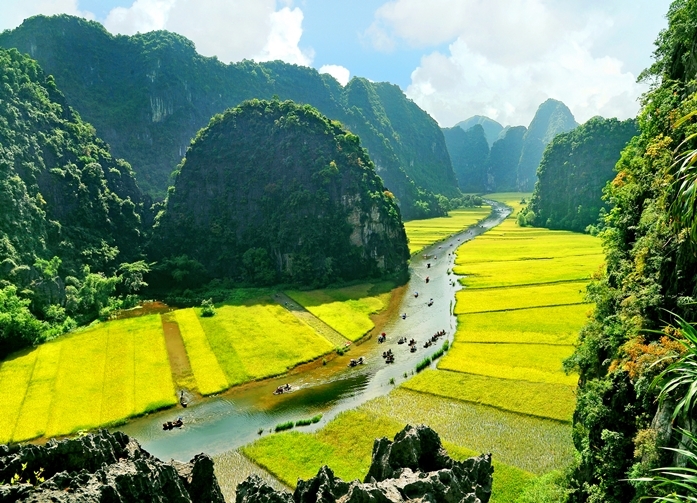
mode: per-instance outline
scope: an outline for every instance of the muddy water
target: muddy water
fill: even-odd
[[[376,333],[384,331],[388,334],[388,342],[378,345],[376,336],[351,349],[346,355],[333,358],[323,365],[321,361],[299,367],[286,376],[238,387],[218,396],[194,401],[185,410],[179,407],[137,419],[118,429],[138,439],[144,448],[162,459],[188,460],[198,453],[221,454],[253,441],[261,435],[268,435],[277,423],[323,414],[322,420],[315,425],[299,428],[303,432],[320,428],[340,412],[353,408],[371,399],[389,392],[393,387],[412,375],[417,363],[437,350],[442,341],[426,350],[422,346],[426,339],[439,330],[445,330],[450,341],[456,328],[456,319],[452,312],[456,292],[460,287],[455,275],[447,273],[452,269],[455,249],[460,244],[499,224],[510,212],[505,206],[495,203],[492,213],[485,221],[427,249],[410,260],[411,280],[400,288],[386,311],[376,317]],[[163,431],[160,424],[180,416],[186,425],[179,430]],[[407,345],[396,343],[401,336],[418,340],[418,350],[411,354]],[[275,388],[289,382],[295,391],[281,395],[272,395]],[[394,365],[385,364],[381,354],[391,348],[396,357]],[[347,366],[350,359],[365,356],[367,364],[352,368]],[[426,306],[431,298],[434,305]]]

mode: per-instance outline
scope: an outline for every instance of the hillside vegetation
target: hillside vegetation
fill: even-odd
[[[595,117],[572,131],[558,135],[546,149],[537,172],[538,180],[527,210],[533,214],[528,216],[527,221],[535,226],[583,232],[587,226],[596,224],[601,210],[606,211],[609,205],[601,199],[604,186],[615,177],[615,165],[620,158],[621,151],[638,131],[635,120],[631,119],[624,121]]]
[[[403,94],[397,86],[355,78],[344,88],[330,75],[321,75],[316,70],[277,61],[259,64],[247,60],[230,65],[199,55],[192,42],[177,34],[159,31],[129,36],[112,36],[101,24],[70,16],[62,15],[52,17],[38,16],[26,19],[20,27],[0,34],[0,46],[16,48],[31,55],[52,75],[66,96],[66,101],[85,117],[111,146],[115,155],[126,159],[133,165],[143,189],[160,200],[165,196],[173,169],[185,154],[190,141],[212,116],[249,99],[270,99],[275,96],[314,106],[331,119],[339,120],[363,141],[387,187],[396,195],[406,218],[422,218],[443,213],[434,194],[457,197],[457,185],[442,134],[436,122]]]
[[[272,284],[280,280],[301,284],[319,286],[338,281],[381,276],[404,277],[407,271],[408,247],[399,209],[377,175],[373,163],[358,138],[308,105],[302,106],[289,102],[252,100],[213,118],[209,126],[199,132],[180,167],[163,211],[158,217],[150,250],[152,256],[167,261],[186,256],[202,268],[200,274],[212,278],[241,278],[256,284]],[[162,274],[161,285],[176,284],[178,278]]]

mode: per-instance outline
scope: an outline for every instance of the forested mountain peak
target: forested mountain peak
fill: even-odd
[[[13,47],[28,53],[40,63],[46,72],[54,75],[68,102],[96,127],[97,133],[108,142],[114,153],[130,162],[144,191],[162,198],[171,182],[170,175],[183,156],[193,136],[214,115],[247,99],[279,97],[313,105],[330,118],[339,120],[360,137],[373,158],[386,185],[396,196],[407,219],[443,214],[434,193],[457,196],[456,182],[442,134],[432,118],[408,99],[398,87],[355,78],[344,88],[331,76],[319,74],[316,70],[278,61],[259,64],[249,61],[226,65],[214,58],[200,56],[191,41],[174,33],[159,31],[131,36],[112,36],[100,24],[65,15],[29,17],[19,28],[0,34],[0,46]]]
[[[554,138],[558,134],[569,131],[578,126],[571,112],[565,104],[557,100],[549,99],[540,105],[523,138],[523,147],[517,172],[517,181],[518,189],[522,191],[532,191],[536,180],[536,172],[542,157],[545,148]]]
[[[272,283],[278,279],[317,286],[339,280],[405,274],[409,255],[404,230],[394,198],[384,187],[358,137],[323,116],[313,107],[290,102],[251,100],[214,117],[208,126],[198,133],[180,167],[164,211],[158,218],[151,250],[161,261],[174,260],[184,255],[196,262],[207,277],[244,279],[256,283]]]
[[[479,115],[475,115],[467,119],[456,124],[455,127],[459,127],[465,131],[466,131],[476,125],[481,125],[483,129],[490,148],[497,139],[504,128],[500,123],[488,117]]]

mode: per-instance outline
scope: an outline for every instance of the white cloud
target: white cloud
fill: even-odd
[[[451,125],[474,114],[485,114],[505,124],[528,124],[539,104],[549,97],[565,101],[580,123],[595,115],[629,117],[638,112],[637,98],[645,88],[636,84],[636,76],[616,57],[611,57],[597,42],[621,24],[622,9],[605,10],[604,2],[569,0],[432,0],[428,2],[417,0],[392,0],[378,9],[373,23],[364,34],[377,50],[394,49],[400,42],[412,48],[428,48],[451,42],[447,50],[436,50],[422,57],[420,65],[413,72],[406,94],[444,125]],[[634,9],[629,0],[616,0]],[[630,0],[644,2],[657,0]]]
[[[312,49],[303,50],[298,46],[302,35],[303,12],[298,8],[290,9],[288,0],[280,0],[281,8],[277,10],[277,0],[136,0],[129,8],[114,8],[109,14],[104,24],[111,33],[131,34],[159,29],[165,29],[181,34],[194,42],[199,53],[208,56],[216,56],[224,62],[239,61],[246,58],[261,61],[279,59],[291,63],[309,65],[314,57]]]
[[[321,74],[325,73],[330,75],[336,79],[343,87],[349,82],[350,78],[350,71],[346,68],[342,66],[338,65],[324,65],[319,69],[319,73]]]
[[[78,0],[30,0],[14,1],[2,0],[0,3],[0,31],[6,29],[12,29],[20,25],[25,18],[40,14],[48,15],[61,14],[68,14],[93,19],[94,17],[92,13],[80,10],[78,7]]]
[[[304,51],[299,48],[299,43],[303,32],[302,28],[303,14],[301,10],[297,7],[291,10],[289,7],[283,7],[281,10],[271,13],[271,30],[266,43],[260,54],[254,58],[260,61],[267,61],[280,59],[286,62],[301,65],[309,66],[314,58],[314,51],[310,49]]]

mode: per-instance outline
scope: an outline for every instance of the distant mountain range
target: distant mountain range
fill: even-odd
[[[251,98],[289,100],[312,105],[332,120],[338,120],[361,139],[386,186],[398,199],[404,218],[420,218],[442,214],[436,194],[454,197],[458,195],[457,184],[443,136],[436,121],[405,96],[398,86],[354,77],[344,88],[332,77],[312,69],[278,61],[259,64],[249,61],[226,65],[215,58],[204,57],[197,53],[191,41],[175,33],[159,31],[129,36],[112,36],[101,24],[66,15],[52,17],[38,16],[27,19],[18,28],[0,33],[0,47],[15,48],[37,60],[47,74],[51,74],[67,100],[110,146],[113,154],[131,163],[141,188],[157,199],[163,199],[172,182],[170,175],[182,158],[196,132],[207,124],[212,116]]]
[[[520,126],[506,127],[487,117],[477,115],[459,123],[454,128],[444,128],[443,132],[460,189],[466,192],[509,191],[532,191],[536,181],[536,172],[546,147],[556,135],[570,131],[578,126],[570,110],[560,101],[549,99],[540,105],[529,127]]]

